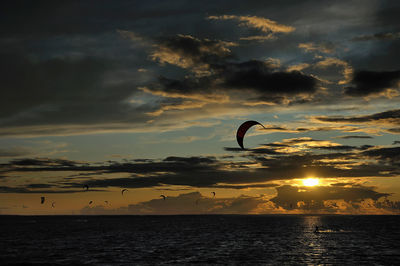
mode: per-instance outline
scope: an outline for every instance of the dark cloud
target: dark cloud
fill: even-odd
[[[10,157],[17,157],[28,156],[32,154],[32,150],[20,147],[15,147],[11,148],[5,149],[0,149],[0,158],[3,157],[9,158]]]
[[[160,77],[157,85],[150,88],[150,91],[160,91],[177,94],[173,97],[182,97],[193,94],[212,94],[224,92],[239,93],[244,95],[251,101],[264,101],[276,103],[282,103],[288,97],[303,95],[303,96],[315,94],[318,89],[318,81],[313,77],[297,71],[286,72],[275,69],[268,62],[264,62],[257,60],[252,60],[239,63],[227,62],[209,65],[209,74],[199,77],[186,77],[182,79],[172,79],[164,77]],[[297,103],[301,103],[301,99],[294,99]],[[254,97],[247,97],[252,94]]]
[[[378,33],[371,35],[364,35],[356,37],[351,40],[355,41],[362,41],[381,40],[392,40],[400,38],[400,33],[398,32],[394,33],[389,32],[385,33]]]
[[[27,166],[34,167],[38,166],[61,167],[73,167],[80,163],[78,163],[74,161],[62,159],[39,158],[34,158],[34,159],[29,158],[27,159],[20,159],[12,160],[10,161],[10,165],[17,166]]]
[[[225,152],[226,151],[237,152],[249,151],[255,154],[268,154],[273,155],[282,154],[285,152],[280,152],[276,149],[265,148],[249,149],[244,149],[233,147],[224,147]]]
[[[330,186],[337,186],[341,187],[346,186],[351,186],[355,184],[354,182],[340,182],[336,183],[330,184]]]
[[[317,89],[317,80],[311,76],[309,76],[297,71],[285,72],[274,71],[273,68],[264,62],[256,60],[246,61],[248,62],[225,64],[227,65],[215,66],[222,72],[225,77],[225,83],[227,87],[243,89],[251,88],[263,94],[269,95],[293,95],[301,93],[315,93]]]
[[[335,138],[346,139],[370,139],[374,138],[372,136],[358,135],[349,135],[345,136],[340,136]]]
[[[398,83],[400,80],[400,71],[383,71],[379,72],[375,71],[359,71],[354,74],[352,82],[355,85],[353,86],[345,88],[345,94],[351,96],[366,96],[379,93],[391,88],[396,89],[398,88]]]
[[[387,129],[387,132],[394,134],[400,134],[400,128],[389,128],[391,129]]]
[[[278,192],[277,196],[269,200],[264,196],[251,196],[243,195],[236,197],[223,198],[217,197],[213,198],[204,196],[198,192],[193,192],[172,196],[167,195],[165,200],[161,199],[154,199],[147,201],[141,202],[116,209],[112,209],[99,205],[92,207],[85,206],[80,213],[93,215],[106,214],[165,214],[263,214],[290,213],[310,213],[365,214],[375,214],[380,213],[385,214],[394,214],[399,213],[400,203],[387,200],[382,201],[378,199],[389,195],[384,193],[379,193],[370,188],[366,187],[345,188],[339,187],[320,187],[310,188],[286,186],[276,187]]]
[[[257,213],[257,207],[266,200],[261,197],[242,196],[231,198],[213,198],[204,196],[198,192],[192,192],[169,197],[167,194],[166,200],[160,199],[154,199],[147,201],[129,205],[118,209],[108,210],[100,206],[90,208],[86,207],[80,211],[83,214],[234,214]]]
[[[390,161],[394,163],[400,163],[400,147],[388,147],[390,148],[385,148],[373,149],[365,151],[361,154],[371,157],[387,161]]]
[[[151,53],[151,57],[161,63],[169,63],[183,68],[187,68],[200,71],[202,70],[207,71],[210,64],[216,64],[227,59],[232,57],[232,53],[229,49],[230,45],[235,47],[236,43],[205,39],[200,39],[187,35],[175,35],[177,36],[166,37],[158,39],[156,42],[154,51]]]
[[[371,199],[375,201],[383,197],[391,195],[389,194],[376,192],[370,188],[361,186],[357,187],[329,186],[303,187],[296,187],[288,185],[286,185],[276,188],[278,195],[271,199],[271,201],[285,208],[290,208],[290,205],[297,206],[297,202],[305,202],[306,207],[317,208],[324,208],[324,201],[331,200],[343,200],[349,202],[359,202],[365,199]]]
[[[88,57],[80,58],[56,58],[42,61],[36,60],[17,54],[3,53],[0,53],[0,72],[8,75],[1,75],[0,81],[2,86],[0,125],[4,127],[37,125],[76,124],[84,123],[91,124],[107,123],[113,121],[119,121],[135,109],[126,104],[126,99],[134,94],[132,81],[121,79],[117,82],[112,80],[120,77],[114,77],[120,68],[116,62],[112,60]]]
[[[85,184],[92,188],[123,187],[128,188],[141,188],[167,186],[169,185],[176,186],[217,188],[221,186],[226,186],[232,188],[245,188],[269,186],[258,184],[276,180],[308,177],[309,173],[313,173],[321,178],[387,176],[397,176],[400,172],[399,156],[400,152],[400,147],[384,147],[364,146],[358,147],[338,146],[338,148],[315,145],[310,147],[306,150],[302,149],[291,152],[280,151],[283,147],[273,147],[248,150],[237,159],[228,161],[218,159],[214,157],[168,157],[162,160],[156,160],[141,162],[123,162],[95,163],[91,164],[51,159],[13,160],[11,164],[2,164],[2,174],[7,177],[9,173],[28,172],[39,172],[48,173],[69,171],[68,178],[52,180],[51,185],[55,192],[58,188],[64,191],[69,189],[80,188]],[[327,149],[331,153],[312,153],[312,149]],[[117,177],[122,173],[132,175],[127,177]],[[71,177],[71,171],[77,173]],[[84,173],[92,174],[85,177]]]
[[[38,187],[29,188],[21,187],[16,187],[0,186],[0,193],[9,193],[36,194],[62,194],[75,193],[79,193],[83,191],[81,190],[72,189],[64,190],[42,189]],[[104,191],[106,190],[102,190],[96,189],[92,191]],[[45,188],[47,187],[43,187],[41,188]]]
[[[166,158],[162,161],[167,162],[179,162],[191,165],[198,164],[204,164],[204,163],[208,164],[215,163],[217,162],[215,158],[216,157],[181,157],[171,156]]]
[[[342,116],[325,116],[315,117],[315,120],[316,119],[323,122],[346,123],[366,123],[387,124],[391,124],[400,125],[400,109],[396,109],[394,110],[390,110],[383,112],[373,114],[369,115],[355,116],[350,116],[346,117]]]

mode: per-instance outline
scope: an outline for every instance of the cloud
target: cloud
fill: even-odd
[[[317,62],[312,66],[315,68],[320,68],[325,69],[332,66],[342,67],[343,69],[341,72],[342,76],[343,74],[343,79],[339,81],[338,80],[338,84],[346,84],[350,82],[353,73],[353,69],[351,65],[347,62],[338,58],[331,57],[327,57]]]
[[[209,68],[209,64],[214,64],[224,59],[232,57],[231,51],[229,47],[238,45],[234,43],[216,40],[202,39],[198,39],[188,35],[181,35],[180,34],[170,37],[160,38],[154,46],[155,49],[151,52],[150,56],[153,60],[163,64],[167,63],[181,67],[181,68],[190,69],[198,74],[204,74],[208,72]]]
[[[321,116],[313,117],[315,120],[323,122],[334,123],[355,124],[364,123],[387,126],[393,125],[398,126],[400,125],[400,109],[393,109],[395,110],[390,110],[383,112],[373,114],[369,115],[351,116]]]
[[[274,35],[270,34],[268,35],[257,35],[244,37],[240,37],[240,40],[245,41],[257,41],[262,42],[266,40],[273,40],[277,38]]]
[[[86,184],[95,189],[105,189],[109,187],[140,188],[179,186],[203,188],[216,188],[226,186],[236,186],[241,189],[255,187],[262,187],[274,180],[287,180],[306,177],[313,173],[321,178],[356,177],[375,177],[396,176],[400,174],[399,162],[400,147],[381,147],[364,145],[359,147],[342,145],[328,141],[324,141],[305,138],[297,138],[275,143],[265,144],[257,148],[241,151],[227,147],[227,151],[241,152],[238,157],[227,160],[223,158],[195,156],[189,157],[180,157],[172,156],[159,160],[137,160],[121,162],[108,162],[90,163],[57,159],[16,159],[7,164],[1,165],[3,178],[17,174],[22,175],[26,173],[42,173],[48,176],[57,173],[58,178],[50,181],[54,191],[65,192],[78,188],[81,189]],[[31,189],[29,182],[19,188]],[[328,150],[328,153],[315,152],[315,150]],[[69,173],[66,177],[62,179],[63,173]]]
[[[346,139],[372,139],[373,137],[365,135],[348,135],[344,136],[339,136],[335,138]]]
[[[117,29],[117,31],[122,37],[130,40],[134,42],[143,42],[144,40],[144,38],[135,33],[131,31]]]
[[[370,188],[361,186],[345,188],[340,186],[332,187],[317,187],[313,188],[285,186],[276,187],[278,193],[276,197],[269,199],[263,195],[257,196],[251,196],[243,195],[236,197],[231,197],[223,198],[217,197],[213,198],[204,196],[198,192],[193,192],[181,194],[177,196],[167,196],[165,200],[161,199],[154,199],[114,209],[99,205],[94,207],[87,206],[81,209],[81,213],[87,215],[118,214],[150,215],[152,214],[163,215],[186,214],[265,214],[288,213],[314,213],[359,214],[394,214],[399,213],[400,207],[400,202],[393,202],[388,200],[378,201],[379,199],[388,195],[388,194],[377,192]]]
[[[265,200],[261,197],[253,197],[244,195],[234,198],[213,198],[204,196],[198,192],[192,192],[173,196],[167,196],[165,200],[161,199],[153,199],[149,201],[142,202],[135,204],[131,204],[126,207],[118,208],[120,209],[108,210],[101,206],[97,206],[94,208],[86,207],[81,210],[82,215],[83,214],[156,214],[160,215],[183,214],[236,214],[257,213],[257,208]]]
[[[19,54],[7,53],[3,51],[0,55],[0,71],[8,74],[1,76],[0,81],[2,85],[2,96],[0,100],[0,135],[23,135],[27,136],[84,134],[89,132],[104,131],[114,128],[133,128],[126,121],[128,117],[138,123],[148,121],[145,112],[153,110],[152,106],[130,104],[127,100],[138,92],[135,88],[144,79],[138,77],[136,73],[121,74],[121,67],[113,60],[89,57],[78,58],[66,57],[37,60]]]
[[[29,149],[22,147],[13,147],[11,148],[0,148],[0,158],[4,157],[6,158],[13,157],[17,157],[28,156],[32,155],[33,151],[30,149]]]
[[[209,16],[206,18],[213,20],[237,20],[241,22],[240,26],[246,26],[252,28],[258,29],[266,33],[289,33],[295,30],[295,28],[294,27],[281,24],[269,19],[255,16],[243,16],[227,15],[224,15],[220,16]]]
[[[388,40],[392,40],[399,39],[400,37],[400,32],[396,32],[392,33],[391,32],[387,32],[385,33],[378,33],[370,35],[363,35],[353,38],[352,41],[371,41]]]
[[[179,110],[194,109],[203,107],[207,103],[203,102],[188,101],[184,101],[181,103],[173,104],[169,104],[162,106],[157,110],[156,111],[148,112],[147,114],[151,116],[158,116],[165,112],[166,111],[175,110]]]
[[[343,214],[394,214],[399,213],[400,202],[392,202],[387,200],[381,201],[381,198],[389,196],[389,194],[376,192],[373,188],[357,185],[345,186],[327,186],[305,187],[297,187],[286,185],[277,188],[277,196],[270,200],[277,205],[287,210],[297,210],[301,213],[320,213]]]
[[[400,71],[356,71],[352,79],[353,86],[346,87],[344,90],[344,93],[349,96],[358,97],[362,97],[382,93],[391,89],[398,89],[400,85]]]
[[[217,66],[217,67],[225,77],[225,85],[228,87],[245,89],[247,88],[255,90],[265,95],[292,95],[304,93],[314,94],[317,90],[317,80],[298,71],[286,72],[275,71],[267,64],[261,61],[255,60],[239,63],[234,63]]]
[[[175,98],[188,98],[208,102],[227,103],[235,99],[243,101],[243,93],[247,97],[254,96],[243,103],[246,105],[254,105],[254,103],[260,104],[260,102],[273,105],[278,104],[294,104],[303,101],[312,101],[312,96],[318,92],[319,88],[319,84],[316,78],[297,71],[286,72],[275,69],[275,64],[257,60],[252,60],[239,63],[225,62],[210,65],[210,74],[199,77],[188,76],[182,79],[172,79],[164,77],[160,77],[158,83],[154,84],[150,87],[142,88],[143,91],[156,95]]]
[[[335,45],[334,45],[331,43],[324,43],[316,44],[311,42],[309,43],[301,43],[297,46],[302,49],[303,49],[308,52],[315,52],[330,53],[334,53],[335,51]]]
[[[360,201],[366,199],[370,199],[377,200],[382,197],[388,196],[391,194],[384,193],[380,193],[375,191],[370,188],[361,186],[346,187],[338,186],[326,186],[304,187],[297,187],[288,185],[284,185],[276,188],[277,192],[277,196],[270,200],[283,207],[289,207],[290,203],[297,205],[297,203],[301,201],[309,204],[313,201],[317,205],[322,205],[323,200],[339,200],[341,199],[347,201]]]

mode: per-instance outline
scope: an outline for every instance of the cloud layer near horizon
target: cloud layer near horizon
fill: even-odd
[[[206,197],[198,192],[193,192],[177,195],[179,196],[168,196],[165,200],[161,198],[129,205],[127,207],[111,208],[103,205],[99,205],[91,207],[87,206],[81,209],[81,214],[92,215],[114,214],[147,215],[155,214],[162,215],[189,214],[303,214],[399,214],[400,210],[400,202],[394,202],[386,200],[377,200],[385,195],[363,187],[345,188],[339,187],[319,187],[313,188],[301,187],[284,186],[277,188],[278,194],[275,198],[269,199],[263,195],[259,196],[249,196],[243,195],[232,198],[218,198]],[[327,190],[328,193],[322,195],[320,190]]]

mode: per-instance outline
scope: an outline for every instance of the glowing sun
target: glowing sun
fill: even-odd
[[[306,178],[308,179],[303,179],[302,181],[304,186],[315,186],[319,184],[319,180],[316,178]]]

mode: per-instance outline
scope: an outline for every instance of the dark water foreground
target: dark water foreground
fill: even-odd
[[[25,263],[42,264],[134,265],[143,264],[154,265],[171,264],[175,265],[200,264],[248,265],[261,264],[305,264],[370,265],[394,265],[400,262],[400,216],[263,216],[202,215],[198,216],[0,216],[0,264],[20,264]],[[320,233],[314,233],[316,224],[319,228]]]

